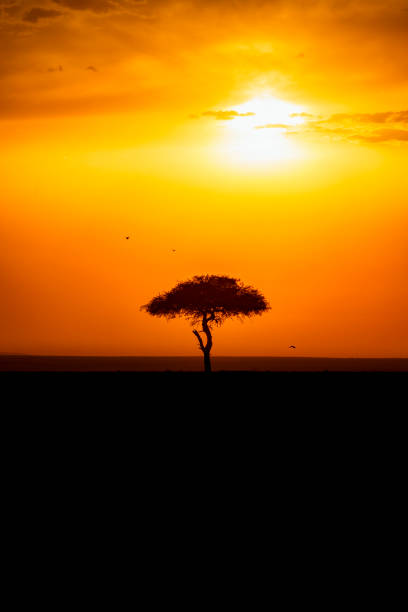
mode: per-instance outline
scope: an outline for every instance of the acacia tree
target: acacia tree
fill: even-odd
[[[195,276],[190,280],[178,283],[174,288],[167,292],[154,297],[151,301],[142,307],[151,315],[170,319],[180,316],[190,319],[193,325],[201,324],[201,330],[194,329],[193,333],[196,337],[204,357],[204,372],[211,372],[210,354],[213,343],[211,329],[213,325],[220,325],[227,319],[233,317],[243,318],[263,313],[271,307],[261,293],[253,287],[244,285],[240,280],[226,276],[206,275],[203,276]],[[203,341],[202,333],[206,337]]]

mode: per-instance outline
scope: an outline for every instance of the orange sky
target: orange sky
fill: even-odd
[[[0,0],[0,287],[0,352],[55,354],[176,355],[198,354],[188,322],[155,320],[138,309],[153,296],[196,274],[229,274],[259,288],[271,303],[271,312],[244,323],[230,321],[215,331],[214,355],[286,355],[294,343],[300,356],[408,356],[408,210],[408,1],[404,0],[248,0],[244,1],[108,0]]]

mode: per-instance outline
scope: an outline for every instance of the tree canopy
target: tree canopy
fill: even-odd
[[[220,324],[229,317],[249,317],[253,315],[261,314],[270,308],[264,296],[255,288],[243,284],[240,280],[226,276],[208,275],[195,276],[190,280],[178,283],[173,289],[155,297],[148,303],[142,307],[151,315],[160,317],[173,318],[177,316],[184,316],[191,319],[194,324],[205,316],[208,322]]]

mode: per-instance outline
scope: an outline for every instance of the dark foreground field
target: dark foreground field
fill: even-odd
[[[38,550],[43,550],[61,573],[55,550],[72,551],[67,563],[88,563],[93,551],[110,575],[109,559],[122,559],[125,577],[130,560],[122,545],[133,555],[145,533],[147,556],[180,570],[174,549],[191,561],[191,543],[199,542],[199,556],[204,549],[204,563],[228,549],[238,560],[258,558],[264,567],[265,540],[289,582],[286,591],[293,586],[292,562],[303,576],[308,566],[316,574],[313,554],[333,573],[330,554],[339,560],[339,576],[353,557],[361,564],[362,549],[377,565],[381,538],[378,525],[384,529],[384,539],[399,542],[400,527],[396,522],[396,513],[402,509],[405,457],[407,372],[383,371],[407,367],[407,361],[253,360],[214,359],[214,368],[231,368],[208,375],[198,371],[165,371],[171,367],[201,367],[201,360],[166,360],[2,357],[0,378],[2,439],[6,478],[12,483],[9,491],[3,486],[8,505],[17,523],[12,545],[19,545],[18,533],[24,541],[15,554],[21,555],[28,543],[38,565]],[[273,366],[286,371],[233,370],[231,366],[264,368]],[[148,365],[162,371],[133,371]],[[347,366],[361,371],[327,371]],[[309,371],[287,371],[297,365]],[[385,521],[383,506],[388,507],[389,515]],[[361,580],[360,566],[354,573]],[[46,535],[53,543],[47,549]]]
[[[249,358],[213,357],[213,374],[207,375],[202,372],[202,361],[200,357],[149,358],[145,357],[46,357],[48,356],[0,356],[0,383],[11,390],[11,395],[4,394],[9,405],[22,399],[25,407],[38,400],[57,408],[68,403],[73,411],[80,406],[102,409],[108,406],[119,410],[184,407],[201,409],[204,404],[207,410],[217,407],[235,409],[243,404],[250,412],[266,409],[285,410],[288,406],[300,410],[318,407],[331,408],[340,403],[344,409],[353,405],[368,409],[381,408],[403,409],[408,379],[408,359],[341,359],[288,357]]]
[[[228,358],[214,358],[215,373],[208,375],[200,371],[177,371],[175,367],[201,367],[201,359],[84,358],[14,357],[1,357],[0,390],[2,398],[0,416],[4,440],[9,446],[10,465],[20,462],[20,473],[34,469],[33,481],[37,482],[39,474],[52,474],[52,488],[75,470],[75,485],[83,479],[85,491],[91,490],[95,478],[120,484],[121,489],[133,497],[142,477],[156,490],[164,478],[166,490],[174,488],[174,479],[184,475],[183,491],[190,494],[191,487],[205,478],[227,490],[232,477],[240,486],[243,478],[265,495],[275,494],[273,509],[295,491],[303,491],[293,508],[299,509],[309,499],[311,478],[320,473],[319,489],[326,499],[328,485],[333,486],[337,496],[336,480],[347,470],[347,484],[354,478],[359,491],[371,470],[377,482],[380,474],[395,474],[398,466],[404,464],[401,454],[405,450],[406,420],[407,360],[313,360],[291,359],[243,360]],[[277,478],[286,484],[284,491],[275,495]],[[260,370],[274,365],[275,371]]]

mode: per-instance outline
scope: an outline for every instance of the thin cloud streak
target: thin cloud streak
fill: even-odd
[[[366,143],[403,142],[408,142],[408,130],[403,127],[408,124],[408,110],[368,113],[340,113],[334,114],[324,119],[309,113],[296,113],[289,116],[307,118],[304,124],[293,126],[282,124],[268,124],[256,127],[256,129],[285,128],[287,136],[320,136],[335,140]],[[387,125],[387,128],[378,129],[377,125]]]
[[[40,20],[53,18],[60,17],[63,13],[59,11],[50,9],[50,10],[39,8],[33,8],[23,15],[23,21],[35,24]]]
[[[218,111],[206,111],[202,113],[202,116],[207,117],[212,117],[217,120],[227,121],[232,120],[238,117],[250,117],[256,114],[252,112],[242,113],[232,110],[220,110]]]
[[[260,129],[268,129],[272,128],[273,129],[287,129],[291,127],[287,124],[267,124],[265,125],[255,126],[255,129],[259,130]]]

